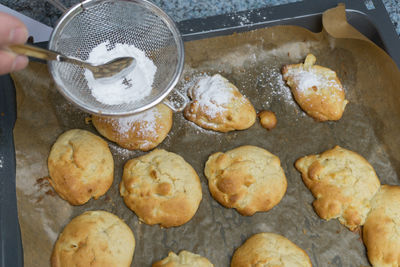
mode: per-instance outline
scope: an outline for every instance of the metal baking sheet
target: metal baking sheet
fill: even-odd
[[[71,128],[82,128],[95,132],[93,127],[85,123],[86,114],[74,108],[57,93],[44,65],[34,64],[26,71],[18,74],[16,86],[24,91],[18,93],[19,111],[15,132],[17,163],[17,185],[20,221],[22,228],[25,262],[29,266],[48,266],[52,246],[58,234],[69,220],[85,210],[104,209],[112,212],[125,219],[134,232],[137,242],[133,266],[149,266],[154,261],[165,257],[169,251],[189,250],[208,257],[216,266],[228,266],[233,250],[252,234],[262,231],[272,231],[286,236],[308,252],[315,266],[356,266],[368,264],[359,235],[350,232],[336,221],[325,222],[319,219],[311,208],[312,196],[302,183],[300,176],[293,168],[293,161],[302,155],[320,152],[337,144],[359,152],[372,163],[383,183],[398,183],[397,176],[399,169],[399,140],[395,133],[399,131],[398,88],[395,83],[398,79],[377,74],[373,82],[359,82],[363,80],[368,81],[376,69],[369,67],[375,64],[386,64],[386,60],[369,55],[360,62],[361,53],[352,51],[352,45],[342,40],[326,39],[298,28],[303,33],[299,34],[289,31],[290,26],[281,37],[286,46],[279,42],[276,32],[265,30],[186,43],[187,60],[185,78],[201,72],[215,73],[220,72],[236,84],[241,91],[248,96],[257,110],[268,109],[275,111],[278,117],[278,127],[269,133],[257,123],[249,130],[224,134],[204,130],[185,120],[180,113],[175,114],[173,130],[160,147],[180,154],[193,166],[201,177],[203,193],[203,200],[195,217],[187,224],[177,228],[167,229],[139,224],[135,215],[125,207],[117,189],[122,172],[122,165],[128,159],[144,153],[131,152],[109,143],[116,160],[115,180],[111,190],[104,197],[80,207],[72,207],[58,197],[42,178],[47,176],[46,160],[51,145],[60,133]],[[271,211],[248,217],[241,216],[234,210],[225,209],[210,197],[203,171],[204,163],[210,154],[217,151],[224,151],[245,144],[257,145],[267,149],[280,157],[288,180],[288,190],[282,202]],[[289,89],[283,85],[279,72],[281,65],[300,61],[309,50],[315,53],[319,64],[335,69],[343,81],[350,103],[342,120],[336,123],[317,123],[303,113],[292,100]],[[352,41],[358,46],[362,42]],[[194,39],[201,39],[199,34]],[[48,106],[42,103],[53,103]]]

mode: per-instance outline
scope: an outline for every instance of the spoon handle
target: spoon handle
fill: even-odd
[[[9,45],[8,48],[15,53],[24,55],[28,56],[45,60],[58,60],[58,56],[62,56],[61,55],[55,52],[37,47],[29,45],[15,44],[13,45]]]
[[[9,45],[8,48],[15,53],[24,55],[28,56],[45,60],[53,60],[61,62],[66,62],[80,65],[87,68],[92,69],[96,67],[94,67],[89,64],[73,58],[67,57],[63,55],[53,51],[29,45],[23,44],[18,44],[14,45]]]

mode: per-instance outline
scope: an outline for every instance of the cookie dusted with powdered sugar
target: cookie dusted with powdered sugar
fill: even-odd
[[[198,78],[199,80],[187,91],[191,101],[185,109],[184,112],[184,116],[189,120],[206,129],[209,129],[221,132],[226,132],[236,130],[243,130],[249,128],[255,123],[256,117],[256,113],[254,108],[248,99],[242,95],[236,87],[225,78],[218,74],[211,76],[205,76]]]
[[[316,59],[314,55],[308,54],[304,63],[288,65],[285,65],[282,69],[283,78],[289,86],[297,103],[310,116],[319,121],[338,120],[342,117],[345,107],[348,102],[345,98],[345,93],[342,85],[335,72],[328,68],[317,65],[314,65]]]
[[[178,255],[172,252],[169,252],[168,257],[164,258],[164,259],[154,263],[151,267],[214,267],[214,265],[207,259],[199,255],[183,250]]]
[[[374,267],[389,267],[400,266],[400,186],[383,185],[379,191],[371,201],[371,210],[369,213],[363,228],[363,240],[366,247],[369,260]]]
[[[200,181],[198,176],[194,169],[179,155],[160,149],[156,149],[151,152],[143,156],[129,160],[124,167],[122,180],[120,184],[120,193],[123,198],[126,205],[138,216],[140,220],[150,225],[159,224],[164,227],[179,226],[189,221],[195,214],[202,198],[202,193]]]
[[[267,211],[271,209],[280,202],[286,192],[287,184],[285,174],[280,164],[279,158],[266,150],[255,146],[242,146],[224,153],[218,152],[210,156],[206,163],[204,172],[208,180],[208,185],[213,198],[227,208],[235,208],[241,215],[250,216],[259,211]]]
[[[280,267],[312,267],[310,259],[306,252],[288,239],[280,235],[272,233],[258,233],[249,238],[249,239],[236,250],[232,258],[231,267],[273,266]]]
[[[127,267],[131,266],[133,256],[135,247],[135,238],[130,228],[119,218],[113,214],[105,211],[87,211],[73,219],[66,225],[55,244],[51,259],[51,267],[58,267],[87,266],[107,267],[114,266],[123,267]]]
[[[380,182],[372,166],[360,155],[352,151],[336,146],[335,148],[326,151],[318,155],[312,155],[303,157],[297,160],[295,164],[296,169],[301,172],[303,181],[310,190],[316,199],[313,203],[314,209],[321,218],[328,220],[336,218],[343,224],[351,230],[355,230],[358,227],[364,224],[367,215],[371,207],[370,204],[372,199],[380,187]]]
[[[134,150],[138,149],[143,151],[147,151],[153,149],[165,139],[171,129],[173,121],[173,114],[171,110],[163,104],[160,104],[152,108],[141,113],[129,116],[119,117],[110,117],[92,116],[92,122],[99,133],[108,139],[116,143],[122,147],[130,150]]]

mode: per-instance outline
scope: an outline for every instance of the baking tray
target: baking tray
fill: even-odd
[[[278,6],[200,19],[194,19],[177,23],[185,41],[196,40],[246,31],[277,25],[295,25],[304,27],[318,33],[322,27],[322,12],[337,5],[338,1],[304,1],[301,2]],[[23,254],[17,214],[15,183],[15,158],[13,138],[13,128],[16,117],[15,90],[10,75],[0,76],[0,175],[1,179],[0,190],[0,260],[1,266],[23,266]],[[374,9],[369,10],[365,7],[364,1],[340,1],[346,4],[348,22],[367,37],[389,53],[399,67],[400,65],[400,51],[396,48],[400,47],[400,41],[382,3],[378,1],[373,1]],[[47,46],[47,43],[40,43],[39,46]]]

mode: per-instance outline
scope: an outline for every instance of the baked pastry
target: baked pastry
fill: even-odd
[[[316,199],[313,203],[314,209],[321,218],[328,220],[334,218],[338,218],[340,222],[351,230],[355,230],[359,226],[364,224],[367,215],[370,209],[370,202],[380,187],[380,182],[372,166],[363,157],[356,153],[346,149],[336,146],[335,148],[326,151],[318,155],[312,155],[303,157],[297,160],[295,164],[296,169],[301,172],[303,181],[310,190]]]
[[[134,236],[130,228],[120,219],[116,216],[106,211],[87,211],[71,220],[67,225],[59,236],[55,244],[51,258],[51,267],[89,266],[106,267],[112,266],[127,267],[131,265],[135,247],[135,241]]]
[[[277,119],[274,112],[265,110],[258,113],[258,114],[262,127],[263,127],[268,130],[271,130],[276,127],[277,121]]]
[[[345,107],[348,102],[345,98],[345,93],[340,81],[335,72],[328,68],[317,65],[314,65],[316,59],[314,55],[308,54],[304,63],[285,65],[282,70],[283,78],[290,87],[296,101],[303,110],[310,116],[319,121],[338,120],[342,117]]]
[[[207,259],[199,255],[183,250],[177,256],[174,252],[169,252],[168,257],[167,257],[162,260],[156,262],[151,266],[154,267],[213,267],[214,265]]]
[[[140,220],[150,225],[159,224],[163,227],[179,226],[189,221],[195,214],[202,198],[202,193],[200,181],[198,176],[194,169],[179,155],[160,149],[156,149],[151,152],[143,156],[129,160],[124,167],[123,176],[120,185],[120,193],[123,198],[125,203],[130,209],[136,213]]]
[[[400,186],[383,185],[380,190],[371,201],[371,210],[369,213],[363,228],[363,241],[367,248],[367,252],[369,260],[373,266],[380,267],[387,267],[400,266]]]
[[[112,155],[106,141],[96,135],[84,130],[74,129],[66,132],[60,135],[52,147],[48,159],[49,181],[52,186],[59,195],[73,205],[81,205],[85,203],[92,197],[96,199],[105,194],[112,184],[114,175],[114,163]]]
[[[286,238],[280,235],[272,233],[258,233],[249,238],[249,239],[236,250],[232,258],[231,267],[269,266],[293,267],[311,267],[312,265],[309,257],[306,252]]]
[[[219,203],[228,208],[235,208],[241,215],[250,216],[259,211],[268,211],[280,202],[286,192],[287,184],[285,174],[280,164],[279,158],[264,149],[254,146],[242,146],[224,153],[218,152],[211,155],[205,165],[205,175],[208,180],[208,184],[211,194]]]
[[[201,77],[193,87],[189,88],[188,93],[191,101],[184,110],[184,116],[189,120],[206,129],[209,129],[221,132],[226,132],[236,130],[242,130],[250,127],[255,123],[256,117],[256,113],[254,108],[248,99],[242,95],[236,87],[225,78],[218,74]]]
[[[163,104],[158,104],[158,105],[141,113],[129,116],[119,117],[104,117],[93,115],[92,118],[92,122],[99,133],[108,139],[116,143],[122,147],[130,150],[134,150],[138,149],[143,151],[147,151],[153,149],[165,139],[171,129],[173,120],[172,118],[173,114],[170,108]]]

